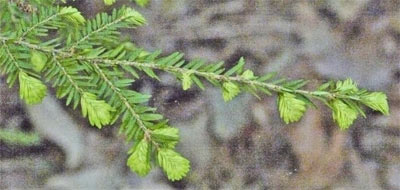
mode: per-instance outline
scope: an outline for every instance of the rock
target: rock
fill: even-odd
[[[0,127],[20,127],[16,125],[21,124],[19,123],[21,118],[23,118],[23,113],[21,109],[21,102],[19,98],[19,96],[16,90],[16,88],[9,88],[2,76],[0,74],[0,123]],[[11,120],[9,119],[14,118]],[[12,126],[7,126],[10,125]]]
[[[372,124],[375,126],[380,126],[386,128],[391,128],[395,130],[395,131],[399,131],[400,129],[400,108],[396,107],[391,107],[390,114],[389,116],[379,116],[374,119]]]
[[[148,85],[151,90],[153,94],[150,105],[157,108],[157,112],[163,115],[167,118],[173,121],[189,121],[193,119],[202,112],[205,111],[205,98],[202,98],[201,92],[193,88],[189,90],[184,91],[181,86],[182,85],[176,86],[152,86]]]
[[[171,122],[172,125],[180,129],[180,137],[181,139],[178,145],[178,150],[191,161],[192,167],[195,171],[196,167],[204,167],[211,158],[212,145],[212,141],[208,130],[210,123],[210,115],[205,112],[199,114],[196,118],[190,121],[182,122]]]
[[[50,178],[47,182],[46,187],[53,189],[64,189],[68,190],[81,189],[89,190],[106,189],[120,189],[123,183],[123,178],[118,170],[112,167],[106,168],[108,167],[96,167],[94,168],[88,169],[77,173],[67,174],[62,175]]]
[[[154,169],[145,177],[143,178],[139,178],[135,175],[137,174],[129,173],[126,177],[127,180],[125,184],[121,189],[122,190],[169,190],[173,190],[174,188],[167,184],[165,180],[160,180],[160,176],[164,175],[162,173],[159,169]]]
[[[383,28],[386,24],[378,28],[376,23],[366,20],[362,17],[357,21],[348,23],[344,21],[336,20],[333,28],[325,19],[321,19],[320,15],[311,4],[305,3],[299,3],[298,10],[296,15],[298,20],[297,30],[302,40],[300,53],[312,58],[312,63],[319,74],[325,78],[338,79],[351,78],[363,87],[382,90],[386,88],[391,84],[393,67],[397,63],[380,52],[387,50],[388,53],[395,51],[393,48],[395,42],[387,33],[388,27]],[[328,6],[333,8],[341,15],[340,11],[345,11],[353,14],[352,9],[361,11],[364,4],[369,1],[362,1],[360,0],[354,1],[333,0],[328,2]],[[346,4],[354,4],[354,7],[350,6],[343,6]],[[347,13],[343,13],[342,16],[348,18]]]
[[[370,161],[362,161],[359,155],[355,154],[357,153],[353,151],[350,154],[350,160],[352,164],[351,167],[352,174],[354,179],[350,181],[352,182],[352,187],[357,189],[372,190],[378,190],[382,189],[379,185],[379,179],[377,175],[377,170],[379,169],[380,165],[379,166],[376,162]]]
[[[368,152],[369,153],[376,153],[374,154],[381,152],[385,147],[385,137],[381,130],[370,130],[366,131],[366,129],[364,135],[362,135],[361,140],[361,146],[360,148],[364,151]]]
[[[400,33],[400,13],[398,12],[396,13],[392,15],[391,14],[390,20],[389,18],[391,28],[393,28],[393,29],[396,33]]]
[[[211,112],[211,116],[213,120],[212,129],[216,136],[220,140],[226,140],[231,138],[236,135],[239,129],[249,122],[248,117],[249,119],[251,108],[249,105],[251,99],[251,95],[247,94],[241,94],[230,102],[224,102],[222,97],[221,90],[217,89],[211,89],[204,93],[209,102],[209,107]]]
[[[69,168],[75,168],[79,166],[82,162],[84,157],[84,135],[78,124],[74,121],[55,99],[53,96],[49,95],[45,97],[42,103],[34,106],[27,105],[26,109],[33,125],[36,131],[42,136],[47,139],[53,142],[59,146],[65,151],[66,155],[66,166]]]
[[[388,185],[390,185],[391,189],[396,190],[400,190],[400,164],[395,164],[387,166],[388,169],[386,178],[387,180]]]
[[[57,167],[54,163],[54,157],[46,155],[33,155],[25,157],[17,157],[10,159],[0,159],[0,189],[37,189],[41,188],[46,178],[52,175],[56,172]]]
[[[59,175],[53,176],[49,178],[45,186],[52,189],[65,189],[69,190],[80,189],[120,189],[126,185],[126,181],[130,176],[137,181],[137,177],[132,175],[126,175],[127,172],[131,173],[131,171],[125,169],[126,163],[126,152],[128,148],[121,139],[106,138],[99,133],[99,131],[88,131],[85,137],[85,142],[84,146],[85,152],[83,156],[83,162],[80,167],[73,170],[69,170]]]
[[[328,0],[328,6],[330,7],[338,14],[339,18],[345,21],[347,21],[355,18],[356,16],[361,10],[368,2],[368,0],[354,0],[350,1],[344,0]]]
[[[330,29],[328,23],[320,19],[317,13],[312,5],[307,3],[299,3],[296,8],[296,16],[299,23],[294,26],[296,26],[296,30],[301,37],[302,41],[301,45],[302,47],[302,52],[310,56],[318,56],[325,53],[330,51],[338,42],[336,36],[329,32]]]
[[[11,129],[15,129],[19,127],[22,127],[22,125],[24,121],[24,117],[25,116],[17,114],[19,115],[15,115],[7,119],[9,120],[5,123],[4,127],[7,128]]]
[[[270,112],[269,114],[270,109],[267,109],[271,107],[261,103],[255,103],[252,107],[252,111],[253,117],[256,123],[262,127],[269,127],[270,125]]]
[[[323,189],[333,184],[341,174],[346,159],[344,150],[346,139],[346,134],[338,130],[334,130],[329,142],[326,142],[326,137],[324,131],[324,124],[322,121],[322,113],[312,109],[306,111],[303,119],[292,128],[289,128],[289,133],[292,147],[297,159],[298,159],[299,167],[298,171],[291,177],[288,184],[285,185],[288,187],[303,187],[300,189]]]
[[[328,78],[339,79],[350,78],[355,81],[363,87],[371,90],[376,89],[382,89],[387,87],[391,82],[391,73],[392,69],[390,65],[381,65],[373,64],[372,62],[368,63],[357,61],[345,56],[343,53],[339,52],[332,51],[322,59],[315,63],[316,69],[321,75]]]

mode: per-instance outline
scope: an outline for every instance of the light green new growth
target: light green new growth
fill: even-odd
[[[180,154],[169,148],[163,148],[158,151],[157,159],[159,164],[163,169],[163,170],[167,175],[169,180],[173,181],[182,179],[190,169],[190,162],[185,158],[180,155]]]
[[[111,5],[115,3],[117,1],[115,0],[104,0],[105,5]]]
[[[223,98],[226,102],[231,100],[235,97],[240,93],[240,89],[235,83],[231,82],[224,82],[222,85],[223,89],[222,94],[223,92]]]
[[[91,93],[86,92],[82,95],[81,99],[81,103],[82,113],[84,117],[88,116],[90,124],[99,128],[100,128],[104,125],[106,125],[110,124],[112,118],[112,114],[113,108],[103,100],[97,100],[95,95]]]
[[[352,125],[355,119],[357,119],[358,113],[357,111],[353,109],[348,105],[341,100],[333,100],[329,103],[331,104],[333,113],[332,114],[333,118],[338,124],[341,129],[346,129],[351,125]]]
[[[150,1],[151,0],[131,0],[133,1],[138,5],[141,7],[144,7],[148,5]],[[103,0],[105,5],[110,5],[114,4],[117,0]],[[66,3],[66,0],[62,0],[63,3]]]
[[[281,118],[286,124],[299,121],[309,106],[314,106],[313,99],[320,100],[332,110],[332,117],[341,129],[347,129],[359,115],[365,116],[363,105],[387,115],[390,113],[386,95],[381,92],[370,92],[364,89],[359,89],[352,79],[322,84],[317,90],[310,91],[302,89],[308,81],[276,79],[274,72],[259,76],[250,70],[245,70],[245,58],[240,58],[235,66],[229,69],[225,68],[223,62],[207,63],[201,60],[185,61],[182,54],[177,52],[166,56],[160,56],[160,52],[147,52],[126,41],[122,41],[120,29],[140,27],[146,22],[142,15],[131,8],[123,7],[113,10],[110,14],[102,13],[87,21],[75,7],[61,7],[34,0],[28,2],[33,6],[35,11],[28,13],[21,11],[13,1],[4,1],[0,2],[0,70],[7,76],[6,80],[10,87],[19,83],[20,97],[28,104],[40,103],[47,93],[47,87],[44,82],[55,88],[57,97],[66,101],[66,105],[71,105],[75,109],[80,105],[83,116],[88,118],[90,124],[99,128],[107,125],[116,124],[120,125],[119,132],[129,142],[133,142],[126,165],[140,176],[146,176],[154,166],[159,165],[171,181],[179,180],[186,176],[190,168],[190,162],[174,150],[179,140],[179,130],[168,125],[168,120],[156,113],[156,109],[146,105],[151,96],[132,90],[131,85],[144,74],[160,81],[156,71],[171,73],[181,82],[184,91],[197,86],[201,89],[207,88],[205,81],[220,89],[224,100],[228,102],[243,92],[248,92],[259,98],[263,95],[278,94],[278,107]],[[115,0],[105,0],[106,4],[112,4]],[[136,1],[140,5],[149,1]]]
[[[135,0],[135,3],[142,7],[144,7],[148,4],[150,0]]]
[[[139,176],[145,176],[149,173],[151,169],[150,160],[151,144],[144,138],[135,146],[132,149],[130,153],[132,153],[131,154],[127,161],[127,165],[131,168],[131,170],[136,172]]]
[[[281,117],[286,124],[288,124],[300,120],[306,109],[306,103],[303,101],[299,99],[294,95],[289,93],[280,93],[278,96],[278,103],[280,114]]]
[[[70,23],[78,25],[83,25],[85,23],[85,19],[77,9],[72,7],[63,7],[59,12],[60,15],[63,15],[63,18],[69,21]]]
[[[40,73],[43,69],[47,62],[47,57],[44,53],[37,51],[33,50],[32,52],[31,50],[31,57],[30,61],[32,65],[34,71],[38,73]]]
[[[362,97],[361,95],[361,102],[366,105],[372,109],[380,112],[384,114],[385,115],[389,115],[389,106],[388,106],[386,94],[385,94],[381,92],[373,92],[369,93],[365,93]]]
[[[47,92],[47,87],[39,80],[33,77],[29,76],[24,72],[20,71],[18,75],[19,76],[20,92],[19,90],[20,98],[23,99],[28,104],[36,104],[41,102],[45,96]]]

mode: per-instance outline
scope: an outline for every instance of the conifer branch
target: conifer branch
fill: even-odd
[[[146,22],[145,20],[139,13],[132,9],[123,7],[119,10],[114,9],[111,15],[107,15],[106,13],[97,14],[95,18],[91,20],[89,20],[84,28],[79,34],[75,42],[71,45],[67,45],[64,49],[68,48],[67,52],[70,52],[79,47],[82,49],[92,47],[99,44],[99,42],[90,42],[94,37],[96,41],[103,40],[108,40],[117,39],[120,37],[119,34],[118,29],[123,28],[127,28],[139,26]],[[80,45],[84,43],[85,41],[87,45]],[[103,35],[105,38],[101,38]]]
[[[158,143],[152,140],[151,137],[151,132],[145,125],[139,114],[137,114],[135,110],[128,100],[121,92],[122,90],[114,85],[111,81],[105,74],[101,68],[95,63],[93,66],[95,68],[96,72],[98,72],[100,76],[108,85],[112,90],[118,97],[123,103],[123,104],[129,111],[136,120],[137,123],[140,128],[144,133],[146,140],[151,141],[157,148],[159,147]]]
[[[227,82],[232,81],[254,86],[264,87],[270,90],[280,93],[284,93],[284,92],[309,96],[326,98],[331,99],[339,98],[359,101],[361,99],[357,96],[345,95],[336,93],[321,91],[311,91],[295,89],[286,88],[282,86],[278,85],[272,83],[262,82],[251,80],[238,76],[227,76],[222,74],[218,74],[183,68],[171,66],[165,66],[156,64],[153,62],[142,63],[133,61],[117,60],[104,59],[94,58],[82,56],[77,56],[76,59],[88,61],[93,63],[100,62],[106,63],[110,65],[125,65],[155,69],[172,73],[191,73],[202,77],[217,80],[223,82]],[[49,53],[55,53],[58,57],[65,58],[75,56],[67,51],[65,51],[54,49],[48,49],[23,41],[17,41],[13,43],[20,45],[24,45],[30,48],[44,52]],[[1,37],[0,35],[0,40],[9,40],[9,38]]]
[[[14,56],[10,51],[9,47],[8,46],[5,42],[6,41],[2,40],[2,44],[3,44],[2,46],[5,50],[7,55],[11,60],[13,64],[18,70],[19,71],[23,71],[23,70],[19,65],[17,62],[17,60]]]
[[[20,85],[20,98],[24,100],[28,104],[35,104],[40,103],[45,96],[47,92],[47,87],[39,80],[32,76],[37,76],[26,68],[28,66],[23,66],[19,65],[17,57],[13,55],[13,54],[10,50],[9,46],[8,46],[3,39],[1,49],[4,49],[5,53],[0,51],[0,66],[5,64],[5,68],[3,71],[8,75],[7,82],[11,88],[15,82],[18,78]]]
[[[71,45],[70,50],[74,49],[79,45],[88,39],[92,36],[100,32],[105,30],[114,25],[119,23],[125,19],[128,18],[124,16],[124,17],[119,18],[115,20],[110,23],[106,24],[99,28],[85,35],[80,39],[78,41]]]
[[[342,130],[348,128],[359,115],[366,117],[362,106],[366,106],[385,115],[390,114],[386,95],[382,92],[371,92],[357,87],[356,83],[349,79],[341,81],[323,83],[317,90],[303,90],[308,81],[274,79],[274,74],[270,73],[262,76],[256,76],[253,71],[244,69],[245,61],[242,57],[231,69],[225,68],[223,62],[208,64],[201,60],[185,61],[182,53],[174,53],[161,58],[159,52],[148,53],[128,42],[120,43],[119,29],[139,27],[146,22],[141,14],[130,8],[123,7],[108,14],[104,13],[98,14],[94,19],[86,20],[76,8],[51,6],[46,10],[38,1],[39,9],[29,17],[21,12],[12,12],[11,3],[2,0],[0,8],[0,15],[20,21],[15,27],[5,20],[0,20],[0,67],[7,76],[7,82],[11,87],[18,78],[20,89],[20,97],[30,104],[40,103],[48,90],[40,79],[43,74],[46,81],[51,82],[53,87],[57,87],[57,98],[65,98],[67,106],[72,103],[74,109],[80,104],[83,117],[88,117],[90,124],[99,128],[112,124],[120,118],[121,124],[120,129],[126,136],[127,141],[134,141],[126,164],[140,176],[147,175],[151,169],[153,160],[162,168],[170,180],[181,180],[190,170],[190,162],[174,150],[179,140],[179,130],[168,125],[168,121],[162,115],[155,113],[156,109],[145,105],[150,97],[130,89],[134,80],[125,77],[127,73],[136,78],[140,78],[139,72],[159,80],[154,70],[171,73],[181,82],[183,90],[189,90],[194,84],[202,89],[206,89],[202,81],[206,80],[216,87],[221,89],[223,99],[228,102],[245,90],[259,98],[259,94],[272,95],[272,91],[277,93],[278,110],[283,121],[289,123],[299,121],[309,106],[314,106],[312,99],[318,99],[327,105],[332,111],[332,118]],[[55,30],[55,38],[48,39],[49,30]],[[137,0],[138,5],[145,5],[148,1]],[[115,0],[106,0],[106,4],[112,4]],[[45,36],[47,41],[42,41]]]
[[[33,25],[25,30],[20,36],[17,40],[18,41],[22,40],[25,36],[29,34],[34,30],[40,26],[42,26],[54,19],[61,15],[61,13],[55,12],[54,14],[50,15],[46,18]]]
[[[307,98],[316,98],[322,101],[330,107],[330,101],[337,99],[347,100],[347,104],[351,101],[361,102],[368,105],[368,103],[362,102],[361,93],[342,93],[338,90],[328,91],[324,89],[313,91],[309,91],[297,88],[304,86],[303,81],[299,81],[298,87],[294,88],[285,87],[284,85],[280,85],[275,82],[268,82],[257,80],[255,79],[263,77],[258,77],[253,74],[248,78],[239,75],[231,76],[234,72],[227,74],[228,71],[223,74],[224,68],[217,72],[212,72],[202,71],[203,65],[199,66],[199,68],[193,69],[184,66],[184,62],[179,62],[179,64],[158,64],[154,61],[143,62],[124,60],[116,60],[104,58],[99,58],[92,56],[88,57],[83,55],[76,56],[73,54],[60,50],[47,49],[22,41],[17,41],[16,44],[23,44],[33,49],[49,53],[52,52],[60,57],[65,58],[73,57],[78,60],[85,61],[94,64],[100,62],[105,63],[111,66],[118,65],[133,66],[137,68],[148,69],[155,69],[171,73],[175,75],[194,75],[205,78],[211,82],[215,81],[226,84],[231,84],[231,86],[235,87],[235,83],[242,84],[252,88],[260,90],[269,95],[271,90],[278,93],[284,93],[297,94],[302,96],[302,98],[306,98],[306,102],[312,102]],[[388,114],[387,109],[380,109],[382,113]],[[364,115],[361,109],[357,109],[360,114]],[[228,101],[229,100],[238,94],[234,94]],[[176,59],[175,63],[179,61],[181,59]],[[6,40],[6,38],[0,38],[1,39]],[[153,73],[150,77],[154,77]],[[238,72],[237,68],[235,72]]]
[[[78,91],[81,96],[83,96],[84,92],[84,90],[80,87],[79,86],[77,83],[69,73],[67,72],[65,67],[58,61],[56,57],[57,57],[55,53],[53,51],[53,55],[52,57],[53,61],[57,67],[61,70],[63,76],[65,76],[71,85]]]
[[[67,105],[74,101],[74,107],[75,109],[80,102],[82,108],[82,112],[84,117],[88,116],[91,125],[101,128],[102,126],[110,124],[111,120],[111,113],[113,110],[111,106],[106,103],[102,100],[97,100],[97,97],[87,90],[82,87],[88,87],[93,86],[85,81],[81,79],[87,80],[87,77],[77,75],[80,70],[82,66],[76,65],[78,63],[66,59],[66,64],[73,65],[69,68],[63,65],[57,58],[55,53],[53,52],[52,56],[52,61],[49,61],[54,65],[50,65],[46,74],[48,81],[55,77],[58,77],[53,83],[54,86],[59,86],[57,93],[58,98],[62,98],[68,95],[67,101]]]
[[[320,97],[329,99],[333,99],[337,98],[355,100],[359,101],[360,97],[348,95],[344,95],[336,93],[321,91],[312,91],[293,89],[288,88],[278,85],[272,83],[262,82],[251,80],[238,76],[227,76],[222,74],[218,74],[207,72],[177,67],[171,66],[166,66],[155,64],[154,62],[144,63],[136,62],[132,61],[114,60],[94,58],[88,58],[80,55],[77,59],[90,61],[94,63],[98,62],[102,62],[111,65],[128,65],[138,67],[143,67],[160,70],[161,71],[165,71],[171,73],[191,73],[198,76],[203,77],[206,79],[213,79],[222,82],[236,82],[248,85],[255,86],[264,87],[270,90],[280,93],[286,93],[284,92],[290,93],[316,97]]]

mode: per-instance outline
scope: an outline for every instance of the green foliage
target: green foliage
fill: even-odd
[[[88,116],[91,125],[93,125],[99,128],[100,128],[104,125],[106,125],[110,124],[112,117],[111,113],[113,110],[113,108],[103,100],[98,100],[96,99],[96,95],[86,92],[81,97],[81,103],[82,113],[84,117]]]
[[[36,104],[41,102],[46,95],[47,91],[47,87],[39,80],[33,77],[29,76],[24,72],[19,72],[19,78],[20,90],[19,88],[20,98],[23,99],[28,104]]]
[[[146,139],[142,139],[130,152],[131,154],[129,158],[128,157],[127,165],[140,176],[145,176],[149,173],[151,169],[150,158],[151,148],[150,144]]]
[[[174,151],[171,149],[165,148],[161,148],[158,152],[157,159],[159,164],[167,175],[169,180],[174,181],[182,179],[190,169],[190,163],[187,159],[183,157],[178,153]]]
[[[147,6],[150,1],[151,0],[131,0],[133,1],[138,5],[141,7],[143,7]],[[115,3],[117,1],[115,0],[104,0],[105,5],[111,5]]]
[[[3,41],[0,50],[0,62],[1,70],[2,74],[7,74],[7,79],[6,81],[9,85],[11,87],[13,86],[18,77],[18,73],[26,70],[19,64],[23,64],[23,63],[18,61],[14,54],[13,55],[10,51],[10,46],[8,45]],[[12,46],[11,46],[13,48],[17,48]]]
[[[330,104],[332,108],[332,112],[333,118],[338,124],[341,129],[346,129],[351,125],[352,125],[355,119],[357,118],[358,114],[357,110],[352,109],[352,108],[341,100],[333,100]]]
[[[105,5],[111,5],[115,3],[117,1],[115,0],[104,0]]]
[[[372,109],[380,112],[385,115],[389,115],[389,108],[386,94],[385,94],[381,92],[372,92],[368,93],[365,93],[365,94],[361,96],[361,102],[363,103]]]
[[[354,121],[358,116],[360,114],[365,117],[365,114],[361,106],[363,104],[369,107],[374,110],[379,111],[385,115],[389,115],[389,107],[387,102],[387,98],[385,94],[381,92],[368,92],[367,90],[358,88],[356,83],[350,79],[346,79],[345,81],[337,81],[336,83],[330,82],[323,84],[316,92],[317,94],[326,93],[322,90],[330,89],[329,90],[336,93],[335,96],[330,98],[330,100],[324,102],[328,104],[332,110],[332,114],[333,118],[338,124],[341,129],[346,129],[352,125]]]
[[[346,94],[346,93],[350,94],[358,91],[357,85],[350,79],[346,79],[345,81],[337,81],[335,90]]]
[[[141,26],[146,23],[146,19],[138,12],[133,9],[129,8],[127,8],[124,15],[129,23],[130,24],[132,24],[132,26]]]
[[[306,80],[288,80],[275,77],[276,73],[270,73],[259,76],[252,71],[244,68],[246,59],[240,58],[236,65],[227,70],[223,62],[210,63],[200,60],[185,61],[182,53],[176,52],[162,57],[160,51],[148,52],[121,38],[121,29],[135,28],[145,24],[146,20],[140,13],[131,8],[123,7],[113,10],[110,14],[101,13],[90,19],[85,19],[77,9],[72,7],[60,7],[53,5],[53,0],[42,4],[32,0],[33,11],[28,14],[22,11],[11,1],[0,1],[0,71],[7,76],[7,82],[10,87],[18,82],[21,96],[28,104],[40,103],[48,91],[41,79],[56,89],[56,96],[61,99],[65,99],[66,105],[70,105],[75,109],[80,105],[83,116],[88,118],[90,124],[99,128],[107,125],[120,124],[119,132],[129,142],[133,142],[127,164],[132,170],[142,177],[150,172],[153,162],[161,167],[171,181],[180,180],[189,172],[190,162],[175,151],[175,147],[179,140],[179,130],[168,125],[168,120],[147,105],[151,96],[131,89],[132,84],[144,75],[160,81],[157,72],[168,72],[180,81],[184,90],[197,86],[201,89],[208,87],[206,82],[220,89],[224,100],[228,102],[242,92],[248,92],[258,98],[278,93],[278,107],[281,119],[286,123],[299,121],[308,107],[315,106],[313,100],[320,100],[332,110],[333,119],[342,130],[348,128],[360,114],[365,117],[363,105],[387,115],[389,111],[386,94],[379,92],[371,92],[360,88],[350,79],[335,82],[331,81],[321,85],[317,90],[305,90]],[[106,4],[112,4],[114,0],[106,0]],[[144,5],[149,1],[139,1]]]
[[[187,90],[191,87],[192,83],[192,80],[190,76],[190,73],[183,73],[182,78],[182,86],[183,90]]]
[[[147,5],[149,2],[149,0],[135,0],[136,4],[137,4],[142,7],[148,6]]]
[[[63,19],[69,20],[68,21],[77,25],[83,25],[85,23],[85,19],[77,9],[72,7],[63,7],[59,12]]]
[[[244,79],[245,79],[249,80],[254,79],[254,75],[253,71],[249,70],[247,70],[240,76]]]
[[[287,124],[300,120],[304,113],[306,109],[306,104],[303,100],[297,99],[295,95],[288,93],[280,93],[278,97],[278,106],[280,115],[284,122]]]
[[[160,142],[164,143],[164,147],[167,148],[174,149],[179,140],[179,131],[177,128],[169,127],[164,127],[166,128],[162,128],[154,130],[151,134],[151,137],[157,141]]]
[[[34,50],[31,53],[31,63],[35,72],[40,73],[43,69],[47,61],[47,57],[44,53]]]
[[[223,83],[223,89],[222,94],[223,92],[223,98],[225,102],[226,100],[226,102],[231,100],[240,93],[240,89],[235,83],[231,82],[227,82]]]
[[[2,141],[7,144],[13,145],[28,146],[37,145],[39,144],[41,140],[38,134],[36,133],[27,133],[20,131],[16,130],[4,129],[0,128],[0,141]]]

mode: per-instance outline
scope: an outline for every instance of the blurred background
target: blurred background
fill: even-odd
[[[48,96],[41,105],[27,106],[19,100],[18,89],[6,87],[4,75],[0,79],[0,189],[195,189],[338,190],[400,190],[400,1],[396,0],[177,0],[152,0],[146,8],[139,7],[132,3],[121,0],[111,7],[105,7],[102,0],[77,0],[69,4],[77,7],[88,17],[124,4],[134,7],[147,18],[149,24],[133,31],[125,31],[126,38],[132,39],[137,45],[149,50],[162,49],[165,54],[177,51],[185,53],[185,59],[203,58],[208,61],[224,60],[229,67],[242,56],[248,61],[246,66],[260,74],[273,71],[278,72],[279,76],[291,79],[303,78],[310,80],[309,89],[331,79],[343,79],[350,77],[362,87],[388,93],[391,116],[384,116],[368,110],[367,119],[359,118],[349,130],[341,131],[332,121],[331,112],[320,105],[318,109],[309,109],[301,121],[290,125],[284,125],[277,112],[276,97],[264,97],[260,100],[243,93],[232,102],[224,103],[220,91],[211,87],[204,91],[197,89],[184,91],[171,75],[160,73],[161,83],[145,77],[135,83],[134,89],[153,95],[149,104],[170,119],[171,124],[181,129],[181,139],[178,148],[192,162],[192,170],[184,180],[170,183],[159,169],[155,169],[146,177],[140,178],[126,167],[128,145],[118,133],[118,126],[109,126],[100,130],[89,126],[88,122],[77,113],[52,95]]]

